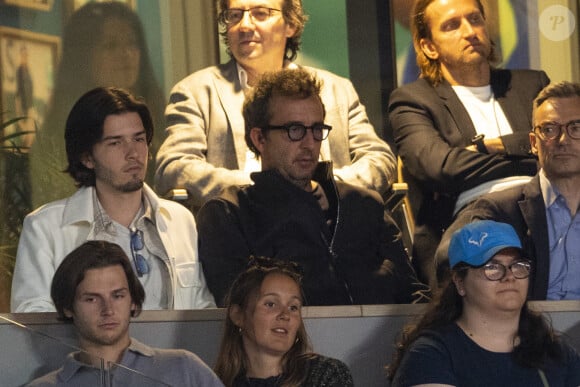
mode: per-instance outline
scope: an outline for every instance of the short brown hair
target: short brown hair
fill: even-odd
[[[247,146],[259,157],[259,152],[254,145],[250,136],[250,132],[252,128],[263,128],[269,125],[272,114],[270,107],[271,101],[274,96],[278,96],[289,97],[299,99],[306,99],[314,96],[319,99],[324,111],[324,105],[320,97],[322,83],[318,80],[314,74],[302,68],[296,69],[286,69],[279,71],[264,74],[252,92],[246,99],[243,106],[243,114],[245,122],[245,138]]]
[[[83,281],[85,274],[88,270],[107,267],[116,265],[120,265],[123,269],[127,278],[129,290],[135,309],[132,313],[133,317],[137,316],[141,311],[145,296],[145,292],[140,282],[134,273],[132,266],[127,256],[121,247],[116,244],[104,241],[87,241],[68,254],[61,263],[55,273],[52,281],[51,290],[51,297],[54,303],[60,319],[66,321],[71,321],[73,320],[65,315],[65,310],[73,310],[74,302],[78,285]]]
[[[535,114],[536,110],[547,100],[553,98],[567,98],[580,97],[580,83],[576,83],[567,81],[560,81],[562,82],[552,83],[543,88],[536,97],[533,102],[533,121],[535,121]],[[580,105],[578,109],[580,112]],[[533,132],[533,126],[532,129]]]

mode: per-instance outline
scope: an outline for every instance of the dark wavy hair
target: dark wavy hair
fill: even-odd
[[[285,262],[264,257],[250,257],[250,265],[247,270],[241,273],[233,283],[226,298],[226,304],[227,312],[220,349],[214,370],[225,386],[230,387],[238,377],[246,375],[249,361],[244,348],[243,340],[238,327],[232,320],[230,316],[233,306],[239,306],[243,313],[250,308],[255,308],[255,299],[259,296],[259,291],[265,278],[271,274],[280,274],[289,277],[299,285],[302,294],[301,281],[302,277],[296,265],[290,262]],[[282,369],[283,369],[281,387],[300,386],[306,376],[307,361],[313,356],[304,324],[302,320],[297,333],[297,339],[288,352],[284,355]]]
[[[66,159],[64,137],[65,122],[72,107],[83,94],[97,87],[120,86],[99,84],[93,79],[92,64],[93,54],[103,37],[106,23],[110,20],[119,20],[128,25],[135,35],[140,54],[140,64],[138,78],[129,91],[134,95],[144,99],[158,128],[164,126],[165,97],[155,75],[141,21],[137,13],[124,3],[116,1],[101,2],[91,1],[74,12],[68,20],[62,34],[62,49],[59,65],[55,72],[54,89],[48,105],[45,120],[32,146],[30,156],[33,197],[33,206],[37,206],[46,202],[59,199],[72,193],[74,186],[66,175]],[[149,150],[153,158],[162,141],[162,136],[155,136]],[[149,163],[146,182],[153,184],[154,163]]]
[[[145,290],[136,276],[129,260],[122,248],[116,244],[104,241],[86,241],[67,255],[56,270],[51,284],[51,296],[60,319],[64,321],[73,321],[65,315],[65,310],[73,311],[77,287],[83,280],[87,271],[91,269],[95,269],[118,265],[122,267],[127,278],[128,286],[132,302],[136,306],[130,316],[135,317],[140,314],[145,297]]]
[[[457,291],[455,284],[450,278],[445,285],[441,288],[427,307],[426,311],[417,322],[411,323],[404,327],[391,362],[387,367],[388,378],[392,381],[400,365],[403,358],[413,343],[428,330],[437,330],[454,322],[463,314],[463,298]],[[560,360],[562,356],[561,345],[559,338],[555,333],[551,325],[542,314],[528,309],[527,301],[523,306],[520,315],[518,331],[519,342],[514,348],[512,355],[516,363],[524,367],[535,368],[543,368],[548,360]],[[469,266],[461,262],[452,271],[451,277],[455,276],[462,279],[467,275]]]
[[[306,23],[309,18],[304,13],[302,5],[302,0],[283,0],[282,12],[285,22],[296,29],[294,36],[287,38],[285,50],[285,59],[294,60],[300,50],[301,38]],[[229,41],[227,37],[227,26],[223,15],[223,11],[228,9],[230,0],[216,0],[217,6],[218,21],[220,28],[219,32],[223,39],[227,47],[227,52],[233,59],[233,56],[229,47]]]
[[[439,84],[442,80],[441,66],[438,60],[431,59],[424,54],[420,44],[421,39],[432,39],[431,28],[426,13],[426,8],[435,0],[416,0],[411,19],[411,30],[413,39],[413,43],[416,55],[416,61],[421,73],[420,76],[428,81],[433,85]],[[489,63],[495,63],[497,60],[494,41],[491,41],[491,50],[488,59]],[[484,19],[485,19],[485,11],[481,0],[474,0]]]
[[[107,116],[129,112],[136,112],[140,117],[146,132],[147,143],[150,144],[153,136],[153,122],[147,105],[134,97],[123,89],[111,87],[99,87],[84,94],[74,105],[66,122],[65,139],[68,164],[67,171],[75,180],[78,186],[94,186],[96,178],[94,170],[86,167],[81,161],[87,154],[91,154],[94,145],[102,139],[104,122]]]
[[[314,96],[318,98],[324,110],[324,105],[320,97],[322,82],[316,78],[314,74],[302,68],[296,69],[286,69],[274,72],[266,73],[262,76],[250,95],[246,99],[243,106],[243,114],[245,122],[245,138],[247,146],[259,157],[260,152],[254,145],[250,136],[250,132],[252,128],[263,128],[269,125],[272,115],[270,108],[271,99],[275,96],[289,97],[299,99],[305,99]]]

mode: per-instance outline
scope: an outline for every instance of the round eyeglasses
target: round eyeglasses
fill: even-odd
[[[306,126],[302,124],[296,123],[290,123],[292,124],[278,125],[279,126],[273,125],[267,126],[261,129],[264,130],[286,130],[288,136],[291,141],[299,141],[303,139],[306,135],[308,128],[312,131],[313,138],[317,141],[321,141],[327,138],[332,127],[328,125],[319,123],[315,124],[311,126]]]
[[[500,263],[495,262],[491,262],[482,266],[481,269],[488,280],[493,281],[498,281],[504,278],[507,273],[508,268],[516,279],[523,279],[528,278],[531,272],[531,262],[527,260],[519,260],[514,262],[507,266]]]
[[[537,132],[542,140],[552,140],[560,137],[562,133],[562,129],[564,128],[568,136],[572,139],[579,140],[580,138],[580,120],[573,120],[563,124],[553,122],[547,123],[534,127],[534,131]]]
[[[273,12],[280,12],[281,10],[272,8],[264,7],[255,7],[248,9],[241,9],[233,8],[222,11],[222,19],[225,24],[230,25],[234,25],[240,22],[243,18],[245,12],[248,12],[251,17],[252,21],[262,22],[265,21],[271,17]]]

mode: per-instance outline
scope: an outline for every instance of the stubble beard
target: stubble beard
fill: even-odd
[[[136,179],[120,185],[117,185],[115,188],[119,191],[124,193],[128,193],[137,191],[142,189],[144,185],[144,183],[142,179],[136,178]]]
[[[111,187],[115,190],[119,192],[125,193],[129,193],[137,191],[142,189],[144,184],[144,178],[138,174],[133,174],[129,181],[119,183],[115,181],[115,176],[110,169],[102,167],[101,165],[96,165],[94,171],[97,179],[105,183]]]

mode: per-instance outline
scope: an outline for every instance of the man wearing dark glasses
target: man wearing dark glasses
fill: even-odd
[[[446,233],[438,250],[438,263],[441,267],[446,261],[448,241],[453,231],[476,219],[489,219],[512,224],[522,240],[524,253],[533,263],[535,269],[531,274],[529,298],[536,300],[580,300],[580,217],[577,212],[580,207],[580,83],[561,82],[549,85],[540,92],[533,103],[533,127],[529,135],[532,153],[538,157],[540,171],[529,183],[503,191],[485,195],[474,203],[457,219]]]
[[[197,236],[195,222],[190,212],[180,204],[161,199],[143,182],[147,168],[148,148],[153,136],[153,124],[147,106],[123,90],[115,88],[98,88],[84,94],[72,108],[66,124],[65,139],[68,162],[67,170],[80,188],[74,195],[66,199],[50,203],[29,214],[25,219],[20,239],[12,285],[11,308],[12,312],[31,312],[54,311],[49,289],[54,272],[64,257],[76,247],[87,240],[106,240],[120,245],[132,260],[135,271],[148,294],[144,309],[191,309],[215,306],[213,299],[207,288],[197,257]]]
[[[208,285],[219,305],[223,305],[225,294],[237,275],[244,270],[250,256],[266,256],[297,263],[304,272],[303,282],[306,305],[324,305],[406,303],[415,301],[424,287],[418,283],[400,239],[398,227],[384,210],[384,205],[379,195],[374,191],[350,185],[334,179],[331,161],[318,162],[322,142],[334,129],[325,119],[325,107],[320,97],[321,85],[310,71],[303,69],[287,69],[263,76],[244,104],[243,111],[246,124],[245,138],[248,146],[261,161],[262,171],[251,174],[254,185],[229,187],[218,197],[209,200],[199,211],[197,217],[199,229],[199,252]]]
[[[164,193],[174,188],[187,188],[190,202],[195,212],[207,199],[215,196],[224,188],[230,185],[251,183],[250,173],[260,169],[259,163],[244,141],[244,120],[242,113],[243,98],[255,85],[262,74],[287,68],[299,68],[294,62],[300,47],[301,38],[307,18],[303,11],[301,0],[216,0],[218,8],[218,22],[231,59],[228,63],[199,70],[174,85],[166,112],[167,126],[167,137],[157,155],[156,188],[158,192]],[[351,82],[326,71],[304,66],[324,82],[321,97],[327,110],[326,123],[334,128],[328,138],[321,143],[321,160],[333,160],[335,178],[385,194],[396,177],[396,160],[389,146],[378,137]]]

